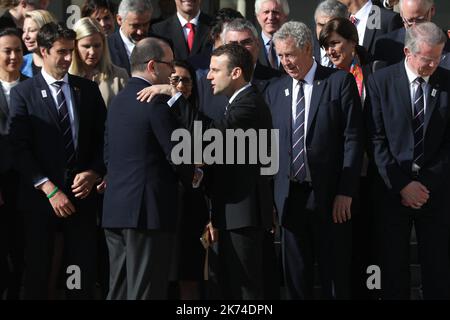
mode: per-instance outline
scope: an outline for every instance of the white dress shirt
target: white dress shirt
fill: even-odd
[[[198,24],[199,24],[198,19],[199,21],[200,9],[199,11],[195,17],[189,21],[188,21],[177,12],[177,16],[182,27],[184,36],[186,41],[187,41],[189,32],[190,32],[190,29],[186,27],[186,24],[189,22],[194,25],[195,25],[195,32],[197,32]]]
[[[267,36],[266,36],[264,32],[261,32],[261,35],[265,48],[266,57],[268,58],[269,61],[270,40],[271,41],[273,40]],[[277,63],[278,67],[280,64],[280,59],[278,55],[276,55]],[[274,51],[275,49],[275,43],[274,45]]]
[[[306,177],[305,181],[311,181],[311,177],[307,158],[306,141],[307,126],[310,106],[313,88],[314,79],[317,68],[317,63],[314,59],[312,66],[306,75],[304,79],[305,83],[304,82],[303,87],[305,98],[305,105],[304,128],[304,154],[306,173]],[[292,115],[292,127],[295,125],[294,120],[296,116],[296,112],[297,98],[299,91],[299,81],[295,79],[292,79],[292,103],[291,107]]]
[[[126,51],[129,59],[130,59],[131,54],[135,46],[135,43],[128,37],[122,32],[121,27],[119,30],[119,33],[123,42],[124,42]]]
[[[16,80],[12,82],[5,82],[7,81],[0,80],[2,87],[3,92],[5,96],[7,103],[8,108],[10,104],[10,92],[12,88],[18,84],[19,84],[20,80],[20,76],[19,79]]]
[[[359,19],[356,25],[358,33],[359,41],[359,45],[363,46],[364,37],[367,24],[369,15],[372,9],[373,4],[371,0],[369,0],[358,12],[354,14],[355,18]]]

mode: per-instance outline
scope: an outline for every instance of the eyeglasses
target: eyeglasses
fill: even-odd
[[[230,41],[227,43],[234,44],[238,44],[245,47],[248,46],[252,45],[254,42],[254,40],[250,38],[248,38],[243,40],[238,42],[239,41]]]
[[[434,65],[438,65],[441,62],[442,58],[442,56],[436,57],[427,57],[417,54],[412,54],[415,56],[419,58],[421,62],[427,65],[430,65],[432,62]]]
[[[426,16],[422,16],[408,19],[404,18],[402,18],[403,24],[409,27],[413,26],[415,24],[424,23],[422,22],[427,22],[428,18],[428,12],[424,15]]]
[[[175,85],[175,86],[179,84],[180,82],[185,85],[192,85],[192,79],[187,77],[174,76],[170,76],[169,79],[171,85]]]
[[[173,69],[174,68],[174,64],[173,61],[170,62],[159,60],[154,59],[155,62],[165,64],[169,66],[169,67]]]

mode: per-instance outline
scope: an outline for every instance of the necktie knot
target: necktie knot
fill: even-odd
[[[420,85],[424,83],[426,81],[421,77],[417,77],[415,81]]]
[[[186,28],[188,28],[191,32],[193,30],[194,26],[194,24],[193,24],[189,22],[185,24]]]
[[[64,81],[57,81],[52,84],[52,85],[58,88],[58,89],[61,88],[64,83]]]
[[[351,15],[350,18],[350,20],[352,23],[353,24],[356,26],[358,24],[359,20],[358,18],[357,18],[353,15]]]

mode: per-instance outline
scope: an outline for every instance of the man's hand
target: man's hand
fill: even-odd
[[[56,215],[61,218],[66,218],[72,214],[76,211],[74,206],[65,194],[59,189],[49,200],[52,207]],[[51,193],[56,187],[51,181],[47,181],[38,187],[42,191],[47,195]]]
[[[97,185],[97,193],[102,194],[105,192],[107,184],[107,180],[106,176],[104,176],[102,181]]]
[[[206,226],[206,227],[210,233],[211,239],[211,240],[213,243],[217,241],[218,241],[218,229],[214,228],[211,221]]]
[[[199,187],[204,175],[202,170],[200,168],[196,167],[194,172],[192,184],[192,188],[196,189],[197,188]]]
[[[412,181],[400,191],[401,196],[402,198],[401,203],[405,206],[410,207],[415,209],[419,209],[428,201],[429,197],[429,190],[423,185],[417,181]]]
[[[161,84],[157,85],[154,85],[147,87],[143,89],[137,93],[137,100],[141,101],[142,102],[150,102],[153,98],[155,96],[159,94],[163,94],[171,96],[175,95],[176,91],[176,88],[168,84]]]
[[[88,196],[97,180],[100,176],[92,170],[88,170],[77,174],[74,179],[73,183],[71,187],[74,194],[76,198],[84,199]]]
[[[351,208],[352,198],[347,196],[339,195],[337,195],[334,200],[333,209],[333,222],[336,223],[343,223],[351,219]]]

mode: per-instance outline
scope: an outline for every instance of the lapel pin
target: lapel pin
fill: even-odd
[[[433,89],[431,94],[433,98],[434,97],[436,96],[437,90],[435,89]]]
[[[317,85],[320,85],[321,83],[321,81],[317,81]]]
[[[285,89],[285,96],[289,96],[289,89]]]
[[[46,90],[41,90],[41,93],[43,98],[47,98],[47,94]]]

